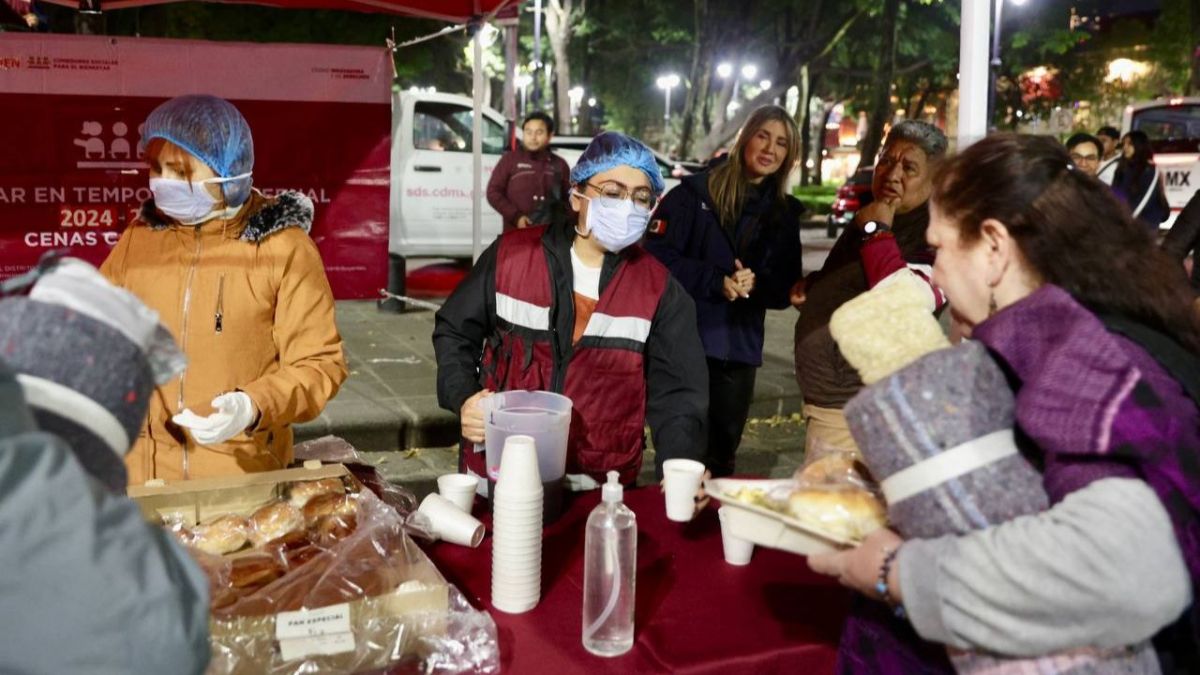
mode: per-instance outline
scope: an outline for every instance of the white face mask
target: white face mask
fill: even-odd
[[[226,178],[218,177],[196,182],[178,179],[158,178],[150,178],[149,184],[156,206],[162,213],[183,225],[196,225],[216,217],[236,213],[239,207],[233,207],[219,211],[213,211],[218,202],[208,191],[205,186],[209,184],[217,184],[247,178],[252,173],[246,173],[240,175]]]
[[[590,198],[576,191],[575,196],[589,201],[585,224],[588,231],[580,234],[590,233],[607,251],[617,253],[640,240],[645,232],[650,216],[650,211],[634,204],[633,200],[604,197]]]

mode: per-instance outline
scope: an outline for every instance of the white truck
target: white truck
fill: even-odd
[[[389,292],[403,295],[408,258],[448,258],[456,260],[470,260],[472,255],[472,159],[473,100],[467,96],[409,90],[393,94],[391,157],[389,244]],[[509,124],[499,112],[485,106],[483,110],[483,189],[506,146]],[[551,148],[573,166],[589,139],[574,137],[555,137]],[[502,230],[502,218],[484,199],[481,237],[485,248]],[[668,189],[679,183],[671,174],[681,170],[659,157],[658,162]]]

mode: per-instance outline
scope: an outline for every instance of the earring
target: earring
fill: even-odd
[[[996,301],[995,296],[994,290],[991,290],[989,295],[988,314],[989,317],[993,316],[998,310],[998,306]]]

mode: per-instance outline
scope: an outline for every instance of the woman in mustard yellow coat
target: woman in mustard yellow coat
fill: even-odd
[[[155,391],[146,423],[126,460],[131,485],[153,478],[177,480],[283,468],[292,460],[292,423],[314,419],[338,390],[347,375],[341,340],[334,321],[334,302],[319,253],[308,233],[313,217],[312,202],[301,193],[288,192],[271,199],[252,189],[253,145],[248,123],[231,103],[212,96],[182,96],[160,105],[147,119],[141,139],[149,165],[152,194],[100,269],[113,283],[128,289],[158,312],[189,360],[184,374]]]

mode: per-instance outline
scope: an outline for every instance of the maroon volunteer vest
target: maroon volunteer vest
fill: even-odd
[[[608,470],[618,470],[622,483],[634,482],[640,469],[644,444],[646,386],[643,355],[655,311],[669,279],[667,269],[637,245],[623,253],[623,261],[601,294],[597,306],[569,360],[558,365],[567,372],[561,392],[573,401],[566,472],[584,473],[603,483]],[[544,226],[508,232],[501,237],[496,262],[496,331],[485,343],[482,361],[482,385],[494,391],[521,390],[554,390],[555,356],[554,352],[553,295],[550,272],[541,240]],[[465,452],[466,466],[480,476],[487,474],[483,453]]]

